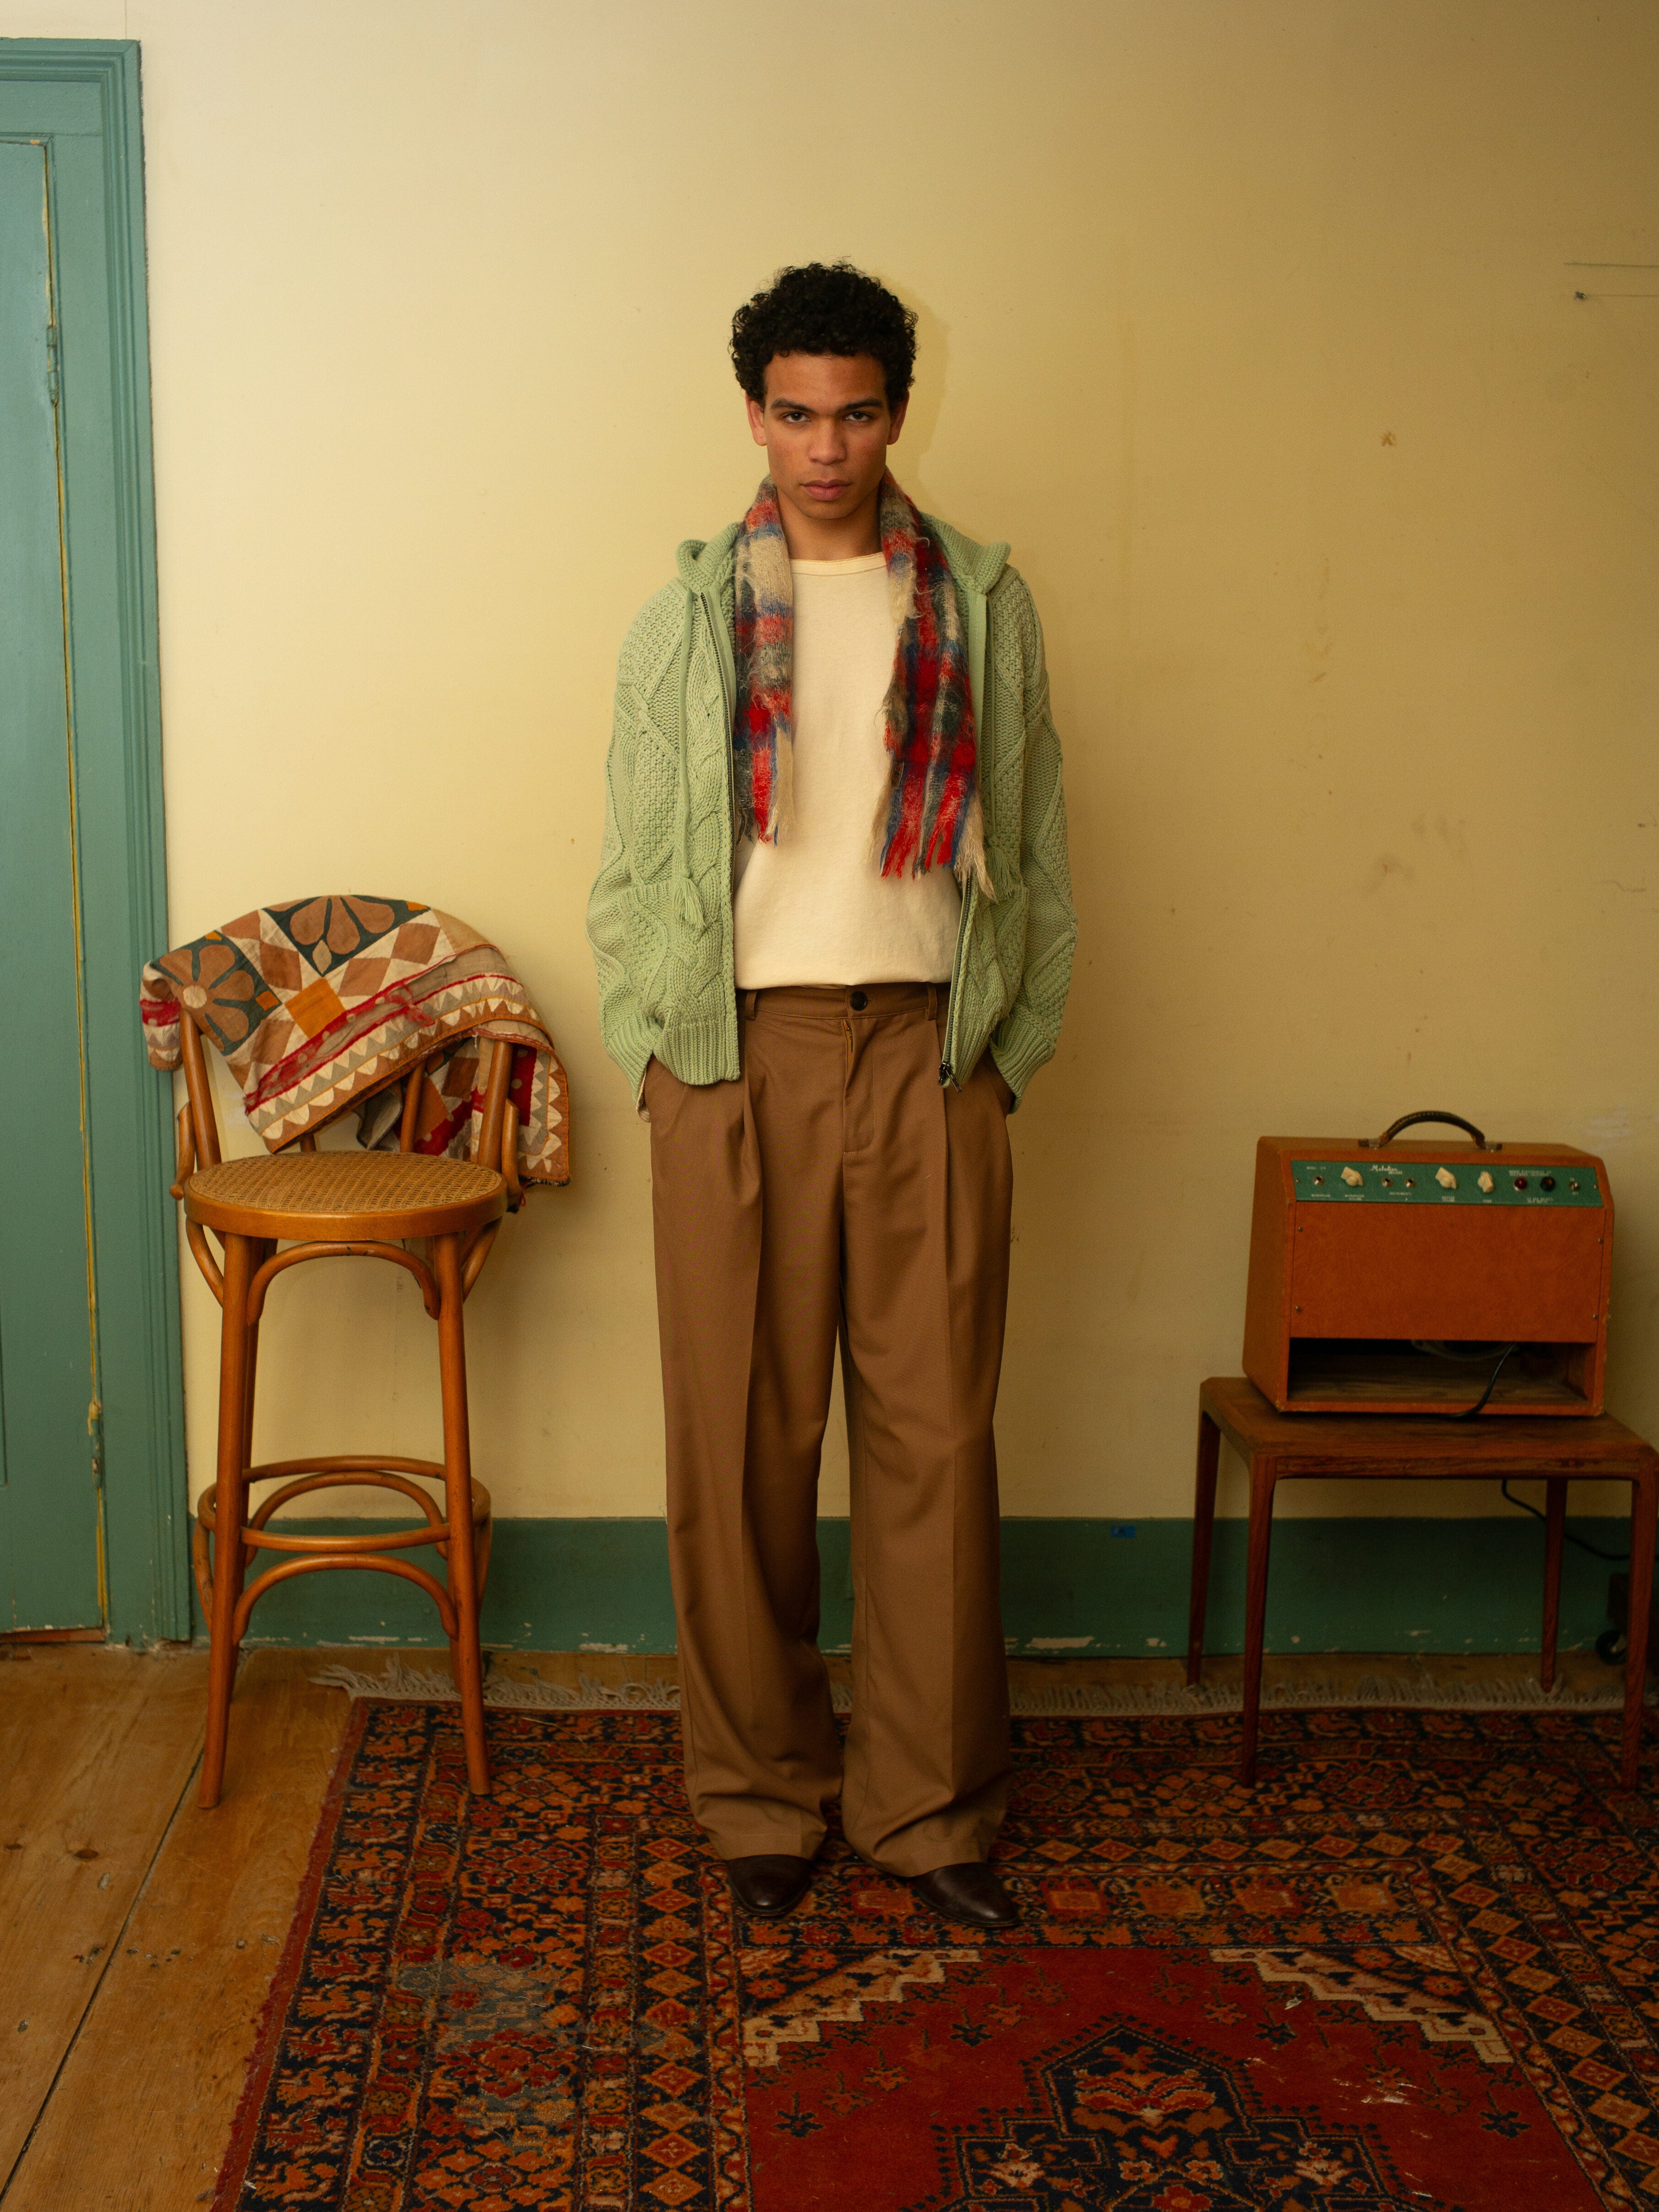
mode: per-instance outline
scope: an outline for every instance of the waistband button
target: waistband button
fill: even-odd
[[[864,1012],[869,1004],[867,994],[862,990],[855,990],[851,994],[849,1004],[854,1012]]]

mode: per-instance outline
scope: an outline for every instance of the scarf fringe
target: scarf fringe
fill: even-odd
[[[975,882],[988,901],[995,903],[995,895],[988,870],[984,849],[982,815],[976,790],[962,830],[954,871],[963,888]]]
[[[996,897],[986,862],[981,812],[976,792],[962,826],[951,871],[963,892],[975,884],[988,901],[994,904]],[[879,872],[889,872],[881,866],[886,852],[890,804],[890,795],[884,791],[872,822],[867,848],[868,856]],[[917,877],[924,872],[919,860],[909,872]]]
[[[769,832],[769,841],[777,845],[793,835],[795,826],[794,796],[794,750],[792,714],[785,730],[785,740],[778,747],[774,768]]]

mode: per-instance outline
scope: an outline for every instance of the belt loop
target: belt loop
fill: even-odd
[[[746,1019],[751,1020],[755,1018],[757,1006],[758,991],[751,988],[744,992],[743,995],[744,1016]]]
[[[930,982],[927,987],[927,1019],[931,1022],[937,1020],[939,1011],[939,988],[936,982]]]

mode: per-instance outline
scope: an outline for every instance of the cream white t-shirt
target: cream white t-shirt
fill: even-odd
[[[960,889],[949,868],[936,868],[920,877],[883,878],[874,842],[875,814],[891,769],[880,712],[892,673],[896,641],[884,556],[877,554],[836,562],[793,562],[793,827],[778,844],[744,841],[735,860],[735,977],[738,988],[949,980],[962,912]]]

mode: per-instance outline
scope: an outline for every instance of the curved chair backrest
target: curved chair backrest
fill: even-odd
[[[172,1194],[181,1197],[183,1185],[196,1166],[218,1165],[222,1158],[219,1126],[200,1026],[189,1009],[180,1006],[180,1041],[188,1100],[178,1116],[178,1174]],[[516,1208],[521,1194],[517,1167],[519,1113],[507,1096],[514,1047],[506,1040],[488,1040],[489,1056],[479,1137],[467,1157],[501,1173],[507,1185],[510,1204]],[[430,1061],[454,1046],[452,1038],[422,1059],[410,1063],[398,1148],[405,1153],[415,1151],[421,1084]],[[316,1151],[315,1131],[308,1131],[280,1149]],[[353,1110],[362,1103],[360,1096],[341,1108],[341,1113]]]

